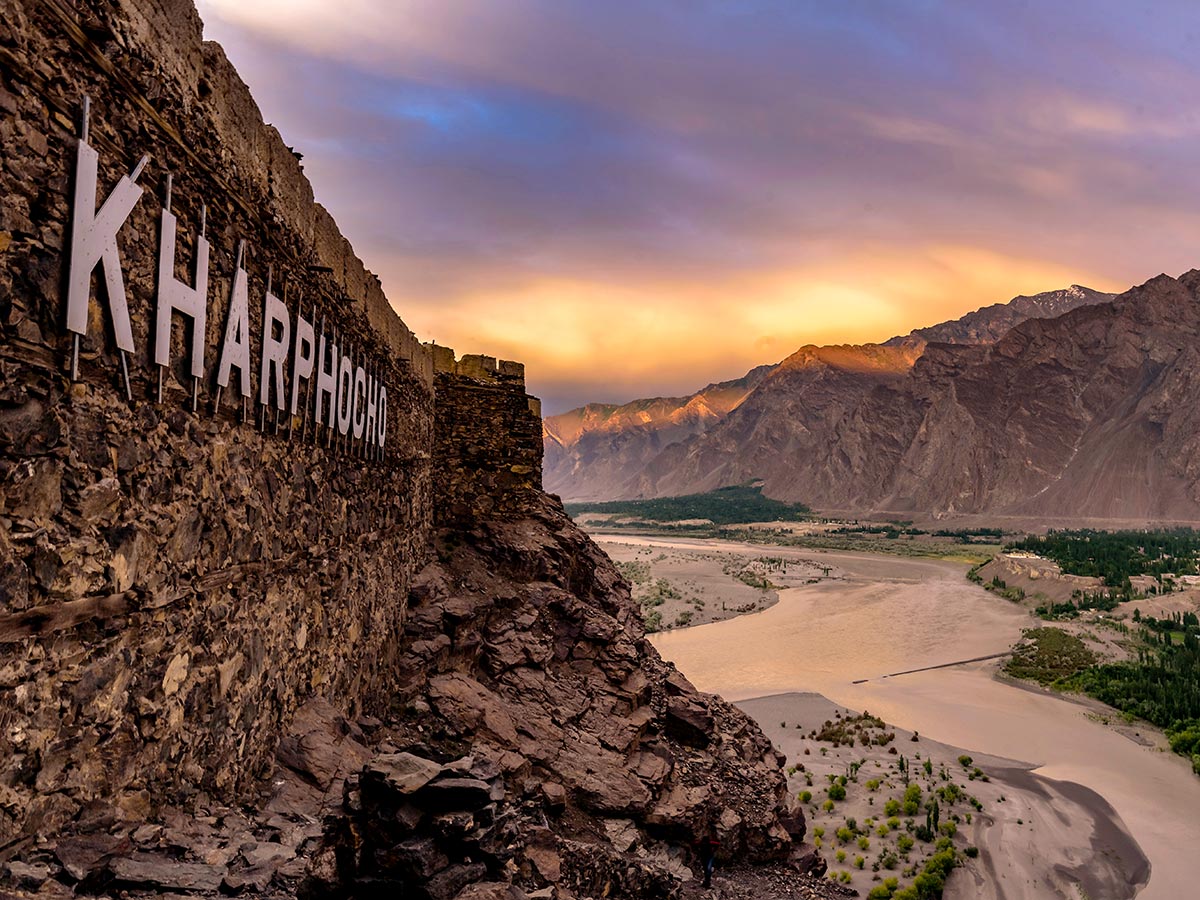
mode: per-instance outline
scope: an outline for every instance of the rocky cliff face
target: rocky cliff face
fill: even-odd
[[[879,345],[805,346],[777,366],[757,368],[742,381],[716,386],[728,403],[707,402],[711,387],[682,403],[677,400],[641,400],[618,408],[590,406],[545,420],[547,487],[568,499],[595,500],[687,494],[764,477],[774,495],[805,502],[841,491],[824,460],[829,453],[844,455],[851,470],[865,473],[877,464],[870,444],[828,446],[844,430],[846,417],[871,390],[901,381],[930,344],[981,345],[994,343],[1016,325],[1031,318],[1053,318],[1071,310],[1111,300],[1114,296],[1076,285],[1066,289],[1018,298],[978,310],[956,320],[917,330]],[[670,416],[681,415],[703,397],[706,416],[692,420],[689,428],[676,428]],[[865,477],[884,478],[883,470]]]
[[[716,428],[700,438],[670,447],[643,469],[633,486],[645,496],[665,496],[703,491],[760,478],[768,478],[766,492],[780,497],[780,486],[763,473],[804,484],[821,473],[804,468],[823,448],[828,435],[844,428],[847,411],[876,387],[902,382],[923,348],[911,345],[890,348],[877,345],[803,348],[783,362],[773,374]],[[871,448],[845,445],[839,449],[856,468],[873,465]]]
[[[469,757],[458,767],[488,774],[494,794],[476,783],[479,806],[490,808],[462,840],[437,839],[441,874],[474,866],[473,880],[517,882],[527,891],[553,885],[575,896],[673,897],[679,890],[683,867],[693,864],[688,848],[696,832],[711,824],[730,857],[747,861],[785,857],[803,834],[803,814],[789,814],[780,757],[743,713],[715,696],[700,694],[648,644],[626,585],[608,559],[571,523],[557,503],[543,495],[516,516],[481,521],[468,530],[446,529],[438,536],[436,561],[418,576],[406,629],[412,643],[399,664],[408,677],[394,699],[388,740],[398,749],[442,764]],[[395,851],[430,832],[419,792],[378,785],[391,777],[368,766],[358,784],[363,814],[351,803],[341,848],[340,884],[412,881],[411,858]],[[371,803],[382,803],[399,813],[371,816]]]
[[[928,344],[908,372],[894,372],[867,385],[840,374],[835,395],[771,378],[709,434],[690,443],[653,483],[657,491],[672,493],[729,477],[763,477],[770,495],[803,501],[821,509],[945,515],[964,513],[1140,520],[1200,520],[1197,456],[1200,424],[1187,398],[1195,396],[1198,309],[1195,272],[1176,280],[1162,275],[1108,302],[1086,304],[1054,319],[1027,319],[990,345]]]

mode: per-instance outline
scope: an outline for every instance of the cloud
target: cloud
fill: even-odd
[[[526,360],[532,384],[556,404],[688,390],[785,356],[803,342],[881,339],[994,302],[1075,282],[1110,289],[1194,265],[1200,176],[1193,165],[1200,119],[1191,109],[1200,83],[1192,59],[1200,8],[1164,0],[1153,14],[1116,0],[1046,4],[915,2],[749,2],[529,0],[341,0],[200,0],[209,35],[223,41],[267,114],[302,152],[319,199],[329,207],[411,327],[463,352],[487,352]]]
[[[590,400],[617,402],[637,394],[641,385],[654,384],[662,394],[684,394],[712,381],[738,377],[756,365],[778,361],[806,343],[879,342],[995,301],[995,297],[1041,291],[1047,284],[1070,285],[1081,272],[1043,260],[1006,257],[982,248],[954,245],[846,249],[827,262],[800,269],[746,273],[708,284],[680,281],[617,283],[559,279],[524,285],[515,294],[494,290],[463,296],[451,309],[413,310],[409,320],[444,344],[464,340],[503,355],[518,355],[526,362],[530,383],[556,410],[576,401],[573,391],[590,384]],[[1079,279],[1102,290],[1117,287],[1093,272]]]

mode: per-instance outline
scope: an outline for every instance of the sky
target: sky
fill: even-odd
[[[529,387],[551,414],[587,402],[685,393],[785,357],[803,345],[880,341],[1011,297],[1078,284],[1119,291],[1162,272],[1178,274],[1200,264],[1200,3],[1126,0],[727,0],[198,0],[207,38],[221,41],[269,120],[300,153],[316,194],[384,287],[396,311],[423,340],[525,362]]]

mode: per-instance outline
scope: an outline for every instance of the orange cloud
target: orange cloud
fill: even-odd
[[[1104,290],[1121,287],[1096,272],[1083,272],[1040,259],[1007,256],[984,247],[932,243],[903,251],[892,248],[863,249],[810,267],[732,276],[715,283],[661,279],[651,283],[617,284],[548,277],[524,286],[462,296],[450,308],[399,310],[411,326],[461,351],[488,351],[525,360],[533,388],[587,377],[607,384],[608,399],[630,399],[640,386],[655,384],[661,391],[691,391],[719,378],[737,377],[756,365],[776,361],[807,343],[877,342],[1013,296],[1081,283]]]

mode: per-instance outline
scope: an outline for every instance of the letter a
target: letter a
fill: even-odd
[[[219,363],[217,383],[220,388],[228,386],[232,367],[239,369],[241,395],[248,398],[251,394],[251,354],[249,328],[248,293],[248,276],[242,265],[244,245],[239,245],[232,284],[229,313]]]
[[[133,352],[134,348],[117,238],[117,234],[142,196],[144,190],[135,183],[145,158],[132,175],[123,176],[97,213],[95,208],[98,182],[98,153],[83,140],[79,140],[77,153],[76,180],[73,204],[71,249],[68,280],[67,329],[78,335],[86,335],[92,273],[98,263],[102,265],[110,313],[118,348],[127,353]]]

